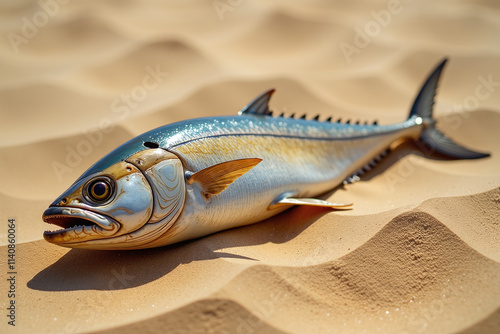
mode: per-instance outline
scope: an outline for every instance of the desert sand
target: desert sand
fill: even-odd
[[[367,333],[500,333],[500,9],[498,1],[203,1],[10,1],[0,3],[0,180],[0,288],[0,333]],[[467,161],[429,157],[413,142],[398,144],[380,164],[357,182],[337,189],[327,196],[334,202],[354,202],[354,210],[341,212],[318,208],[296,207],[261,223],[226,231],[170,247],[136,251],[106,251],[72,250],[46,243],[41,235],[48,227],[41,219],[42,212],[91,165],[120,144],[149,129],[180,120],[203,116],[232,115],[265,89],[277,88],[270,107],[277,112],[339,117],[393,123],[404,120],[422,82],[433,67],[445,56],[449,57],[436,98],[435,113],[441,130],[453,139],[473,149],[491,153],[489,158]],[[15,219],[15,261],[9,269],[9,219]],[[15,301],[14,326],[9,324],[10,302]]]

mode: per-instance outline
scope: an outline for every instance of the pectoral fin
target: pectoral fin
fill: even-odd
[[[314,206],[327,207],[335,209],[343,210],[348,209],[352,209],[352,203],[345,204],[341,203],[336,203],[328,202],[323,200],[312,198],[296,198],[286,197],[273,204],[268,209],[272,209],[283,206],[301,205]]]
[[[239,177],[246,173],[263,160],[259,158],[250,158],[244,159],[232,160],[208,167],[193,174],[188,178],[187,183],[190,184],[196,182],[200,183],[206,196],[209,195],[215,195],[220,193],[224,190]]]

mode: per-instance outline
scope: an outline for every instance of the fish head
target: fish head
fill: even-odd
[[[150,243],[161,237],[175,222],[182,211],[186,190],[184,172],[181,160],[175,155],[160,148],[139,151],[126,159],[118,161],[101,171],[92,170],[90,174],[86,173],[50,205],[43,215],[43,220],[47,223],[57,225],[63,229],[44,232],[44,240],[65,247],[95,249],[123,249],[148,248]]]

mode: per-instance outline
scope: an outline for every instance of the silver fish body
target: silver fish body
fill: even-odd
[[[184,211],[175,224],[184,231],[182,235],[172,236],[171,241],[176,242],[205,235],[222,230],[257,222],[272,216],[284,210],[287,206],[272,208],[273,204],[283,197],[304,198],[316,197],[336,187],[347,178],[367,164],[397,139],[407,137],[418,138],[422,125],[418,123],[416,117],[400,124],[388,126],[349,125],[334,123],[322,123],[304,120],[276,118],[269,116],[240,116],[236,117],[219,117],[199,120],[194,124],[190,122],[175,125],[176,136],[167,136],[164,142],[159,141],[161,147],[179,156],[187,170],[194,172],[225,161],[258,157],[263,161],[240,178],[242,182],[235,182],[226,190],[207,202],[201,197],[196,189],[188,189],[186,206],[194,209]]]
[[[106,249],[127,249],[157,247],[203,236],[222,230],[254,223],[270,217],[294,205],[315,205],[342,208],[343,205],[313,199],[333,189],[362,168],[368,165],[395,141],[404,138],[421,139],[437,151],[451,156],[463,158],[479,158],[487,155],[463,148],[442,135],[435,127],[431,116],[434,93],[444,61],[433,72],[418,95],[409,118],[402,123],[391,125],[366,125],[279,117],[273,117],[268,108],[268,101],[273,91],[266,92],[254,100],[236,116],[200,118],[167,125],[142,134],[119,147],[94,165],[78,179],[72,187],[57,199],[44,214],[44,221],[64,227],[67,231],[45,232],[46,240],[67,247]],[[130,204],[128,220],[140,220],[139,224],[126,224],[115,216],[109,219],[119,225],[118,232],[101,236],[97,233],[85,239],[75,239],[70,214],[62,215],[62,210],[72,207],[108,217],[109,211],[103,211],[100,204],[88,197],[89,187],[98,193],[108,185],[109,189],[131,183],[132,175],[138,184],[147,182],[149,186],[136,186],[138,191],[151,191],[151,196],[134,194],[134,189],[106,200],[106,206],[112,206],[120,197],[128,198],[120,201]],[[107,226],[89,218],[84,218],[97,225],[96,232]],[[114,167],[124,163],[119,172]],[[100,181],[99,177],[109,178]],[[115,206],[113,210],[122,211]]]

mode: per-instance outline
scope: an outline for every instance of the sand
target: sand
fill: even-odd
[[[103,1],[73,2],[48,0],[44,1],[3,1],[0,8],[0,133],[0,266],[3,280],[0,286],[0,333],[372,333],[500,333],[500,66],[500,7],[496,1],[400,1],[273,1]],[[393,123],[404,120],[420,85],[430,70],[446,55],[450,59],[440,85],[435,110],[440,127],[448,136],[474,149],[492,153],[490,158],[472,161],[451,160],[426,156],[414,142],[402,143],[360,181],[327,194],[331,201],[355,203],[353,211],[298,207],[263,222],[173,246],[141,251],[97,251],[65,249],[45,242],[41,235],[47,227],[40,218],[44,209],[88,167],[121,143],[147,130],[176,121],[203,116],[232,115],[263,90],[275,87],[271,108],[279,112],[338,117]],[[15,219],[15,268],[8,269],[8,219]],[[8,324],[9,304],[15,300],[15,327]],[[15,271],[14,297],[9,297],[9,271]]]

